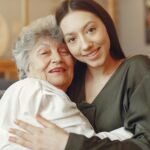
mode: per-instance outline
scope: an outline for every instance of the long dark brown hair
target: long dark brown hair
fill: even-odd
[[[110,38],[110,55],[115,59],[120,59],[125,58],[125,56],[120,45],[120,44],[115,27],[115,26],[112,19],[105,9],[96,2],[93,0],[64,0],[58,8],[57,7],[56,14],[56,20],[59,26],[64,17],[71,11],[76,11],[81,10],[90,12],[97,16],[98,16],[105,26],[107,30],[109,38]],[[85,76],[87,65],[81,62],[77,61],[76,66],[75,64],[74,78],[71,85],[68,90],[67,93],[70,97],[71,99],[76,101],[76,103],[80,102],[82,96],[78,96],[81,94],[82,95],[83,84],[85,83]]]
[[[120,45],[120,44],[115,27],[115,26],[112,19],[105,9],[99,4],[93,0],[65,0],[65,1],[61,3],[61,5],[57,8],[56,15],[56,19],[59,26],[62,20],[70,11],[74,11],[81,10],[87,11],[92,13],[99,17],[104,24],[107,30],[110,40],[110,55],[115,59],[120,59],[125,58],[125,56]]]

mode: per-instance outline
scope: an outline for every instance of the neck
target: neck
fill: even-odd
[[[122,62],[123,60],[124,59],[120,60],[109,59],[109,61],[108,61],[102,66],[94,68],[93,66],[93,68],[89,67],[87,68],[85,85],[86,90],[85,92],[86,98],[86,102],[90,103],[94,101],[95,98],[98,94],[102,90],[113,74],[117,69]]]
[[[117,69],[120,65],[122,63],[123,59],[116,60],[111,57],[104,63],[104,64],[98,67],[89,67],[88,65],[87,69],[87,73],[86,71],[87,76],[90,76],[94,79],[98,79],[99,77],[99,79],[104,76],[111,76]]]

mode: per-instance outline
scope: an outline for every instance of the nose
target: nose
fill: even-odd
[[[86,51],[90,49],[92,45],[92,43],[87,37],[81,36],[80,37],[82,50]]]
[[[51,62],[54,63],[58,63],[62,62],[62,59],[59,53],[56,51],[57,52],[52,52],[51,57]]]

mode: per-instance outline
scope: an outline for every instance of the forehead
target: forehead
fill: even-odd
[[[90,12],[84,11],[72,11],[63,18],[60,24],[61,30],[62,28],[63,33],[66,33],[64,34],[77,30],[75,29],[79,29],[83,27],[87,24],[91,22],[91,23],[93,22],[97,23],[95,22],[101,22],[101,20],[94,14]]]
[[[32,47],[30,53],[34,54],[41,51],[42,50],[47,50],[45,49],[49,50],[47,49],[52,50],[56,50],[60,48],[66,48],[66,44],[62,42],[57,40],[50,37],[40,37]]]
[[[49,47],[53,46],[51,47],[56,46],[60,46],[65,44],[61,41],[57,39],[52,38],[49,36],[45,36],[47,37],[42,37],[38,38],[38,39],[35,44],[35,47],[44,46],[51,46]]]

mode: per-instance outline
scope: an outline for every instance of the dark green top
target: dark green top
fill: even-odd
[[[75,99],[78,99],[77,104],[80,110],[84,113],[91,123],[97,133],[103,131],[110,131],[119,128],[123,126],[134,134],[133,138],[121,142],[119,141],[111,141],[107,139],[102,140],[96,137],[93,137],[89,139],[81,135],[71,133],[65,150],[142,150],[150,150],[150,59],[145,56],[135,56],[125,60],[119,67],[102,90],[95,99],[92,104],[88,104],[83,102],[85,98],[84,81],[84,76],[78,84],[78,88],[74,89],[73,93]],[[80,94],[78,93],[80,90]]]

